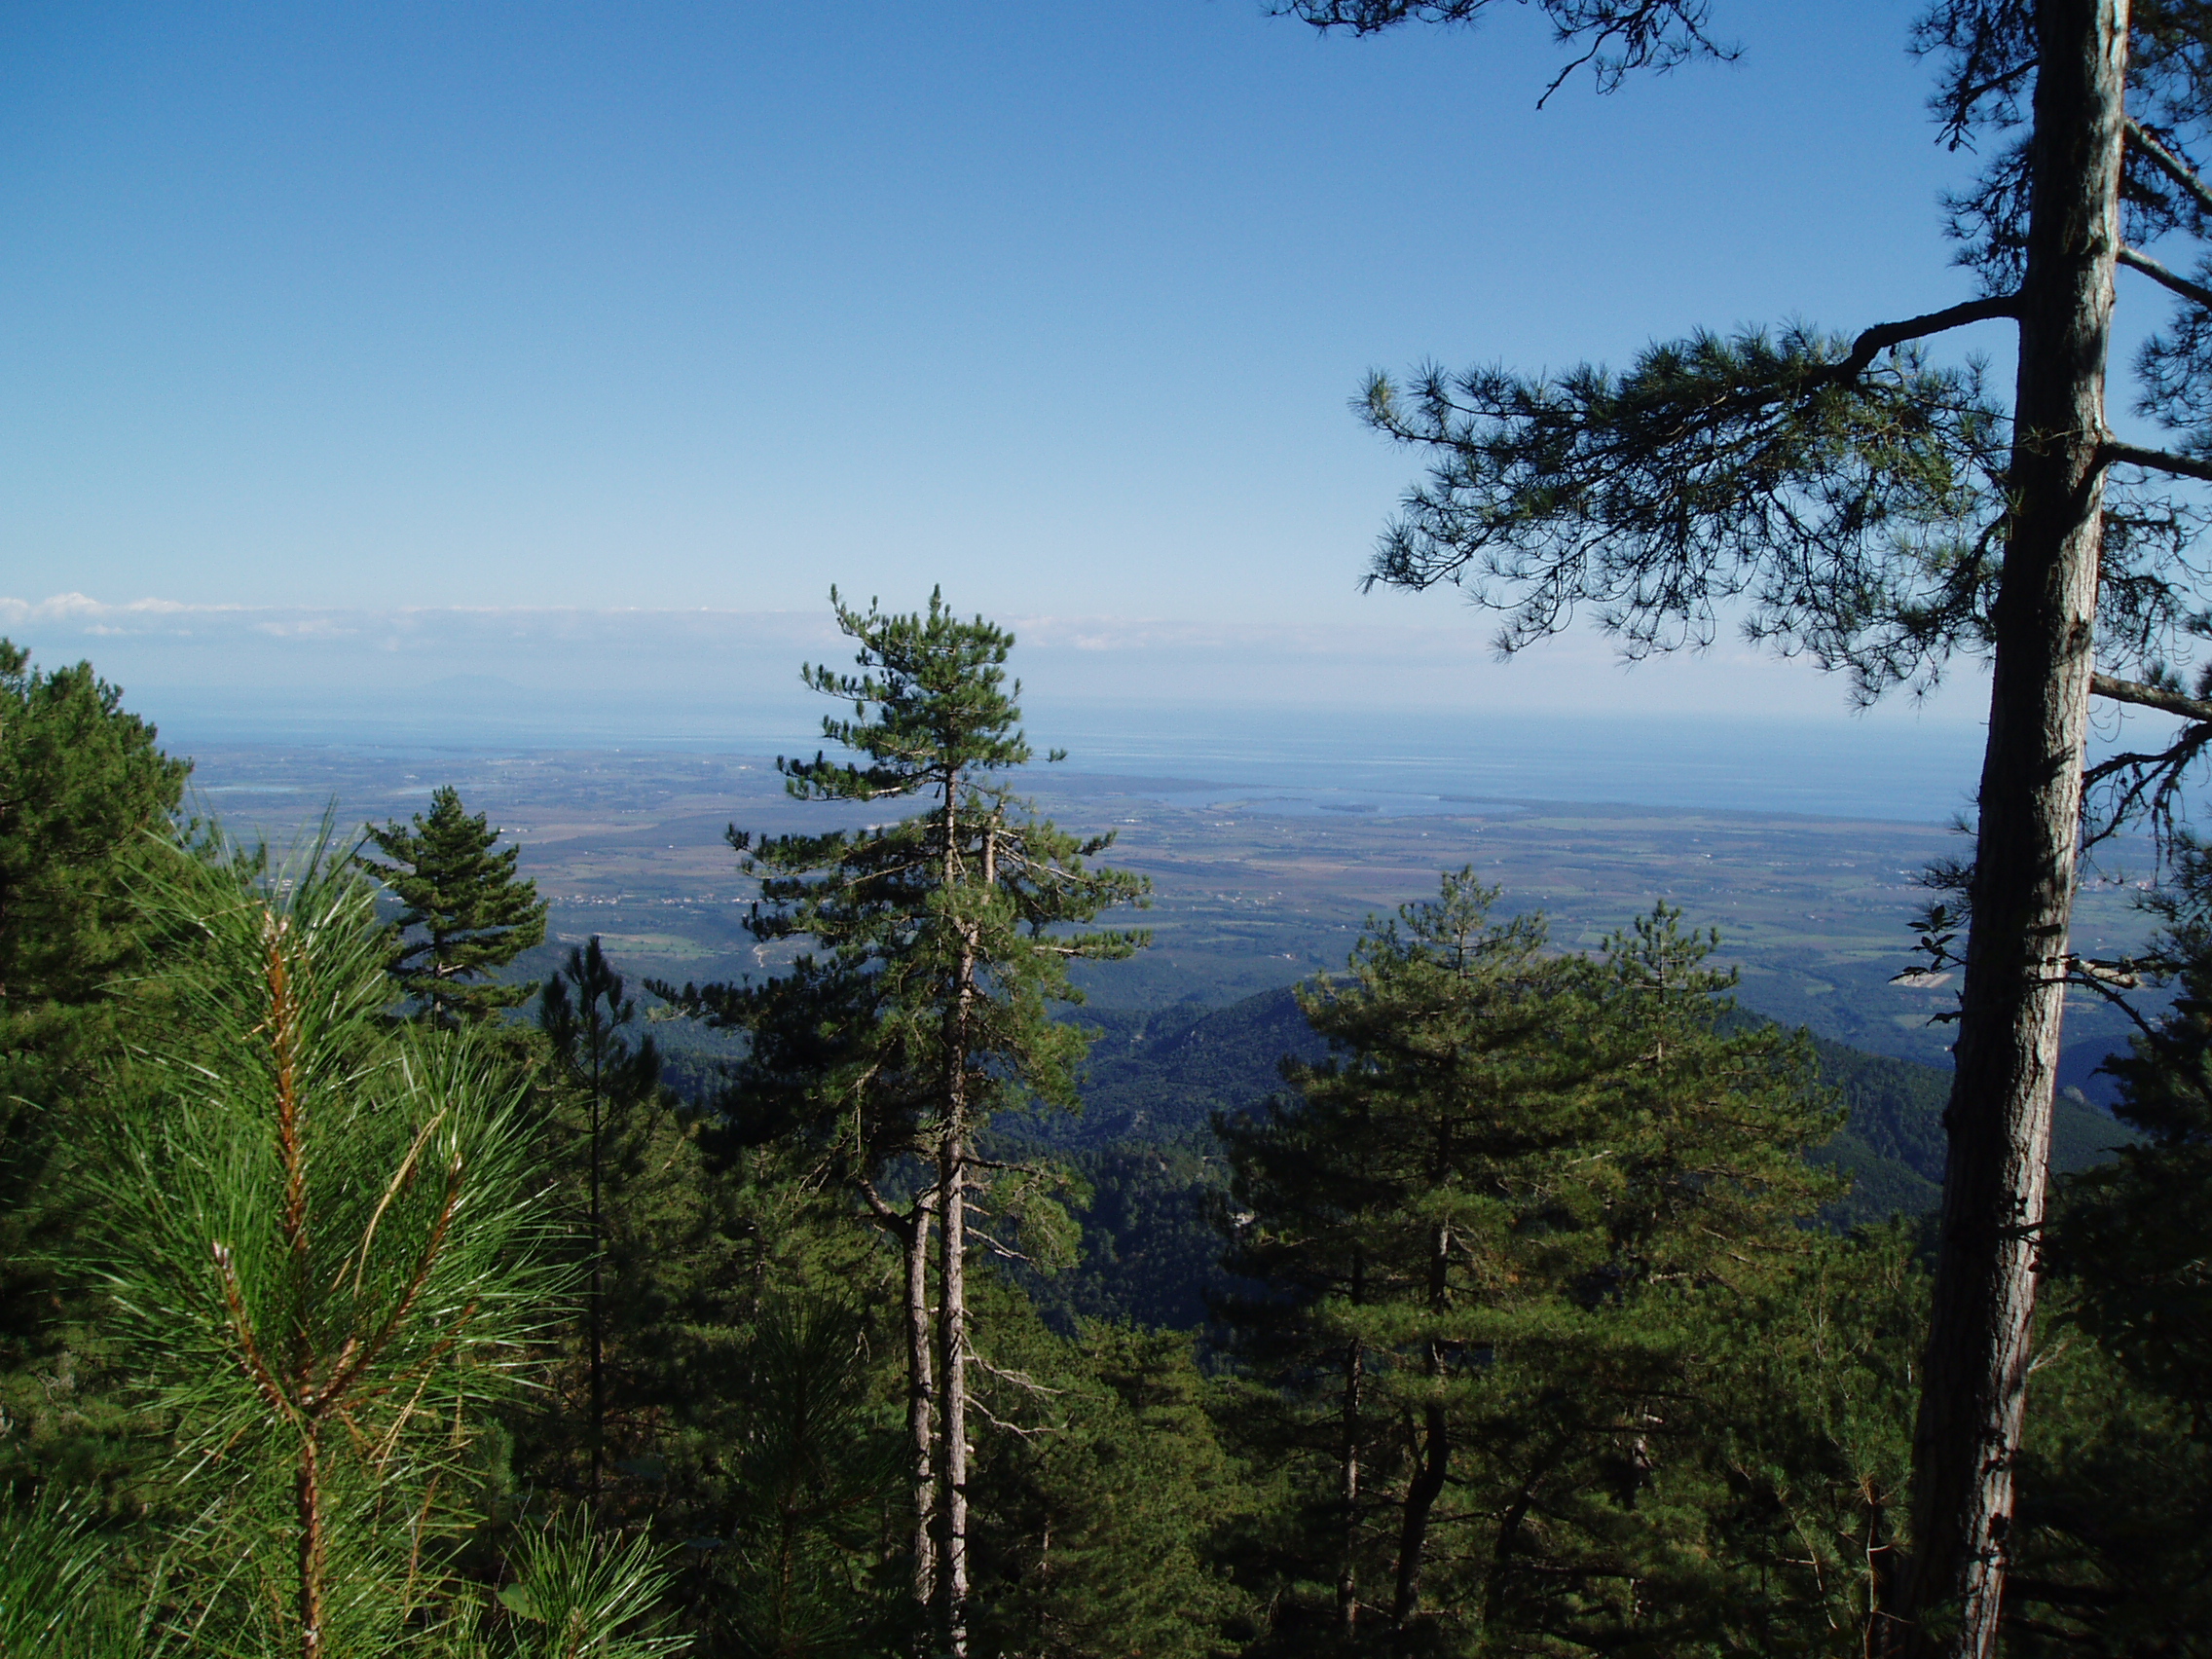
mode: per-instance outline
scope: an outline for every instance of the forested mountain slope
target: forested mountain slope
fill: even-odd
[[[1187,1148],[1199,1141],[1213,1113],[1255,1108],[1282,1087],[1278,1067],[1285,1056],[1317,1060],[1326,1050],[1301,1014],[1290,987],[1278,987],[1216,1009],[1191,1001],[1150,1011],[1083,1010],[1078,1016],[1100,1032],[1089,1058],[1081,1119],[1036,1125],[1034,1132],[1064,1147],[1095,1154],[1135,1145]],[[1932,1210],[1937,1198],[1945,1152],[1941,1122],[1950,1077],[1942,1068],[1873,1054],[1815,1036],[1814,1045],[1822,1077],[1842,1093],[1849,1115],[1845,1128],[1825,1151],[1854,1174],[1854,1193],[1836,1219],[1845,1223]],[[2087,1167],[2133,1134],[2094,1106],[2063,1095],[2057,1103],[2052,1162],[2061,1171]],[[1160,1161],[1176,1168],[1191,1155],[1186,1151]]]

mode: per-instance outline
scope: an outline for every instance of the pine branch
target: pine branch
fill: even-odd
[[[2212,309],[2212,290],[2180,275],[2151,256],[2131,247],[2121,246],[2115,254],[2117,262],[2135,270],[2175,293],[2197,305]]]
[[[2007,294],[1962,303],[1937,312],[1891,323],[1877,324],[1862,331],[1855,340],[1849,354],[1827,371],[1827,377],[1833,384],[1850,385],[1868,367],[1879,352],[1896,346],[1982,321],[2003,318],[2018,319],[2021,305],[2018,294]]]
[[[2212,482],[2212,461],[2122,443],[2109,439],[2100,448],[2099,455],[2105,462],[2136,465],[2173,475]]]
[[[2212,212],[2212,189],[2189,163],[2153,134],[2137,121],[2131,118],[2125,121],[2125,132],[2128,139],[2157,169],[2185,191],[2201,210]]]
[[[2091,685],[2092,694],[2120,702],[2154,709],[2198,722],[2212,722],[2212,701],[2192,697],[2162,687],[2098,673],[2092,675]]]

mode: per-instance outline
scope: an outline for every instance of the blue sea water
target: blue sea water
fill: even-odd
[[[1842,711],[1829,720],[1500,715],[1414,718],[1225,711],[1168,720],[1151,710],[1090,710],[1033,722],[1037,738],[1069,748],[1071,769],[1284,791],[1321,810],[1368,808],[1385,813],[1432,812],[1457,803],[1506,801],[1608,802],[1652,807],[1946,823],[1969,805],[1979,765],[1983,733],[1978,726],[1858,719]]]
[[[1557,801],[1943,823],[1969,806],[1983,740],[1978,724],[1918,719],[1900,709],[1815,718],[1700,717],[1353,712],[1294,709],[1033,704],[1027,729],[1038,748],[1066,747],[1068,773],[1143,779],[1144,793],[1235,796],[1287,812],[1429,813],[1470,803]],[[646,749],[750,755],[811,753],[822,745],[818,720],[803,705],[719,709],[622,699],[558,699],[522,693],[498,682],[457,681],[407,698],[275,701],[155,689],[131,701],[159,722],[166,744],[179,751],[254,744],[409,752]]]

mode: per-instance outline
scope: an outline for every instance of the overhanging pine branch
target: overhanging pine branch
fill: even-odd
[[[2198,722],[2212,722],[2212,701],[2192,697],[2155,685],[2129,681],[2099,673],[2092,676],[2091,690],[2093,694],[2117,701],[2155,709]]]
[[[2135,249],[2123,246],[2116,252],[2116,261],[2145,275],[2171,291],[2200,306],[2212,309],[2212,290],[2181,276],[2152,257]]]
[[[2178,476],[2212,482],[2212,461],[2107,440],[2100,452],[2105,462],[2133,464]]]
[[[2212,213],[2212,190],[2190,164],[2134,120],[2129,118],[2125,124],[2125,133],[2130,143],[2161,172],[2190,195],[2200,209]]]
[[[1880,351],[1903,343],[1981,321],[2002,318],[2018,318],[2019,303],[2017,294],[2006,294],[1963,303],[1933,313],[1869,327],[1858,336],[1849,354],[1829,369],[1830,378],[1839,383],[1850,383],[1865,370]]]

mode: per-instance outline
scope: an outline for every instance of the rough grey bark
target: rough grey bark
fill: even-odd
[[[602,1047],[595,1043],[592,1054],[591,1100],[589,1112],[589,1229],[591,1252],[588,1288],[589,1383],[591,1425],[590,1493],[595,1506],[602,1500],[605,1455],[605,1419],[603,1261],[605,1253],[602,1144],[606,1104]]]
[[[961,1659],[968,1653],[968,1482],[966,1407],[965,1194],[967,1149],[964,1135],[952,1134],[940,1143],[939,1187],[942,1211],[940,1253],[940,1374],[942,1380],[942,1428],[940,1444],[939,1568],[941,1631],[947,1651]]]
[[[2091,677],[2104,472],[2104,384],[2112,310],[2127,47],[2128,0],[2041,0],[2030,222],[2020,311],[2009,535],[1994,618],[1995,662],[1955,1080],[1945,1119],[1949,1141],[1933,1315],[1915,1446],[1913,1558],[1899,1580],[1887,1644],[1903,1654],[1986,1659],[1996,1651],[2030,1343],[2080,819],[2082,762]]]
[[[940,1449],[938,1561],[940,1634],[946,1650],[957,1659],[967,1656],[968,1530],[966,1390],[965,1205],[969,1101],[970,1026],[977,968],[973,923],[963,923],[954,997],[945,1014],[942,1119],[939,1133],[940,1272],[939,1373],[942,1383]],[[948,894],[961,883],[958,808],[958,771],[946,776],[942,818],[941,879]],[[991,838],[985,835],[984,886],[994,880]]]
[[[932,1325],[928,1280],[928,1262],[931,1237],[931,1207],[927,1196],[916,1201],[901,1241],[904,1250],[907,1366],[907,1419],[913,1493],[912,1592],[916,1605],[926,1613],[934,1603],[937,1577],[934,1522],[936,1509],[934,1372],[931,1346]]]

